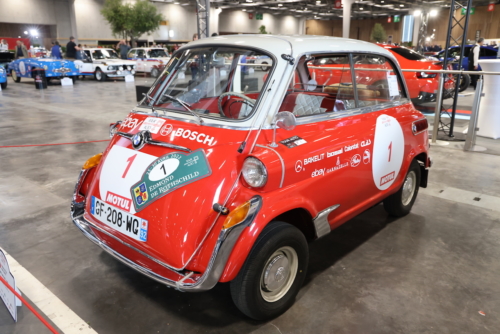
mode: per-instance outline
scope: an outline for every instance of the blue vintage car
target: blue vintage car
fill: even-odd
[[[53,79],[60,79],[66,77],[71,77],[75,81],[77,76],[83,75],[73,61],[65,60],[59,60],[47,58],[26,58],[14,60],[10,63],[8,69],[14,82],[20,82],[22,78],[34,78],[33,71],[36,69],[41,69],[45,70],[45,75],[48,80]]]
[[[498,49],[490,46],[482,45],[480,49],[479,59],[496,59],[498,54]],[[469,60],[468,59],[471,48],[475,45],[466,45],[464,49],[464,57],[462,61],[462,69],[468,70],[468,64]],[[451,58],[458,58],[460,55],[460,46],[453,46],[449,48],[448,56]],[[442,61],[444,58],[445,49],[439,53],[435,57]],[[458,69],[458,64],[453,64],[453,69]],[[480,65],[478,70],[481,70]]]
[[[0,86],[2,90],[3,90],[7,88],[7,73],[4,67],[0,65]]]

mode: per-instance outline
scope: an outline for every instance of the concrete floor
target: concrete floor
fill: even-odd
[[[107,142],[72,145],[0,148],[0,245],[71,309],[99,333],[498,333],[500,329],[500,176],[500,156],[467,152],[441,147],[431,148],[435,164],[430,174],[429,188],[421,191],[411,214],[401,219],[389,218],[381,206],[374,207],[310,246],[310,264],[307,279],[293,307],[280,317],[269,322],[257,322],[244,317],[233,305],[227,284],[219,284],[211,291],[199,294],[181,293],[156,283],[119,263],[90,242],[74,227],[69,218],[69,204],[80,167],[87,158],[103,150]],[[9,79],[9,88],[0,93],[0,146],[75,142],[107,139],[109,123],[125,117],[135,102],[134,84],[86,80],[71,87],[50,86],[46,91],[35,90],[32,81],[16,84]],[[25,307],[19,309],[19,321],[15,325],[5,307],[0,304],[0,334],[20,334],[49,333]]]

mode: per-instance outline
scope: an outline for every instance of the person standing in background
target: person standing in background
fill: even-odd
[[[484,38],[480,37],[477,41],[477,42],[471,49],[468,56],[468,70],[471,71],[479,71],[479,65],[478,63],[480,52],[481,47],[484,43]],[[471,86],[475,88],[476,90],[477,81],[479,76],[477,75],[470,75],[471,81]]]
[[[127,59],[127,55],[129,50],[131,49],[130,45],[125,42],[126,41],[122,39],[117,45],[116,48],[119,52],[121,59]]]
[[[15,59],[28,58],[28,51],[26,47],[22,41],[20,40],[19,39],[16,43]]]
[[[66,46],[66,59],[74,60],[76,57],[77,47],[75,41],[74,43],[75,38],[72,36],[71,36],[69,41]]]
[[[58,41],[53,42],[54,45],[53,46],[51,49],[51,57],[55,59],[62,59],[62,54],[60,45]]]
[[[3,39],[1,40],[0,41],[0,52],[3,52],[8,51],[8,46],[7,42]]]
[[[194,41],[198,40],[198,35],[196,32],[194,35],[193,33],[192,41]]]

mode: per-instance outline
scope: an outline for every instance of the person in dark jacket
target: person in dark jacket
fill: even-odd
[[[76,43],[74,42],[75,38],[72,36],[71,36],[69,41],[66,46],[66,59],[68,59],[72,60],[76,59],[76,55],[77,49]]]
[[[57,59],[62,59],[62,54],[60,45],[58,41],[53,42],[54,45],[53,46],[51,49],[51,54],[52,58]]]

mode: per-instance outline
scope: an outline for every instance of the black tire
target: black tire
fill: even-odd
[[[100,68],[97,68],[94,74],[95,79],[98,81],[102,82],[106,81],[107,77],[108,76],[104,73],[102,71]]]
[[[7,88],[8,82],[7,81],[5,82],[0,84],[1,89],[4,90]]]
[[[263,66],[261,67],[262,71],[263,71],[265,72],[269,70],[269,67],[267,66]],[[265,62],[262,62],[263,65],[267,65],[269,63]]]
[[[383,202],[384,208],[391,216],[400,217],[407,215],[410,212],[418,194],[419,187],[421,179],[421,171],[419,163],[415,160],[411,164],[402,186],[397,192],[393,194],[386,198]],[[411,186],[411,195],[407,192],[410,191]],[[410,185],[410,178],[413,178]]]
[[[13,70],[11,70],[11,73],[10,71],[12,79],[17,83],[21,82],[21,77],[17,76],[17,73]]]
[[[71,78],[73,82],[73,84],[75,84],[77,79],[77,77],[76,76],[72,76]]]
[[[459,92],[463,92],[464,91],[470,86],[470,75],[468,74],[462,74],[461,76],[461,80],[459,88]]]
[[[156,68],[152,68],[151,71],[151,77],[157,78],[159,75],[159,70]]]
[[[266,226],[256,241],[246,261],[237,276],[230,284],[232,298],[239,310],[249,317],[258,320],[271,319],[283,313],[293,305],[296,296],[302,286],[307,270],[309,257],[307,241],[302,232],[295,227],[285,222],[275,221]],[[266,289],[274,284],[275,291]]]

